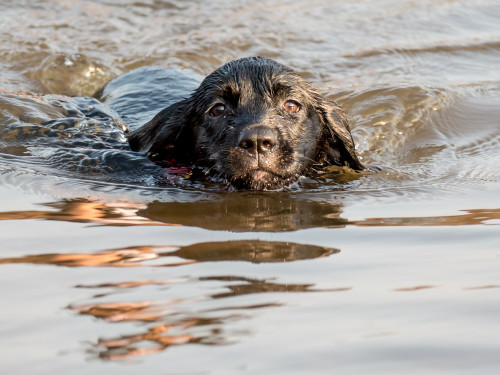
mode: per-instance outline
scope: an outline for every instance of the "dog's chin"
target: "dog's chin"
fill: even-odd
[[[230,181],[232,186],[238,189],[253,190],[257,190],[261,191],[266,190],[276,190],[288,185],[297,179],[293,177],[280,176],[272,172],[262,169],[256,169],[247,172],[246,174],[231,178]]]

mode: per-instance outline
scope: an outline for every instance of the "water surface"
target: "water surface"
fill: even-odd
[[[307,2],[251,1],[57,1],[0,1],[0,235],[1,371],[15,374],[119,374],[297,374],[364,373],[496,374],[500,369],[500,245],[500,3],[496,1],[311,1]],[[125,129],[140,126],[165,105],[186,94],[206,75],[229,60],[251,55],[270,57],[292,67],[323,93],[338,102],[347,113],[362,162],[382,170],[358,175],[344,168],[331,168],[278,192],[231,192],[222,184],[167,173],[127,147]],[[100,91],[107,82],[120,75],[121,84]],[[130,99],[116,106],[113,98],[126,93]],[[125,74],[140,67],[141,81]]]

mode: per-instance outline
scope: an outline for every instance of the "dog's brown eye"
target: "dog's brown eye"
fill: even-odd
[[[215,106],[211,108],[209,112],[211,116],[217,117],[218,116],[222,115],[225,111],[225,106],[222,104],[216,104]]]
[[[286,101],[283,105],[284,110],[290,113],[295,113],[299,111],[300,109],[300,104],[294,101],[290,100],[288,101]]]

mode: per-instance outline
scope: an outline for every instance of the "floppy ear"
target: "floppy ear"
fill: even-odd
[[[154,118],[144,125],[130,133],[128,139],[131,149],[135,151],[148,151],[148,157],[153,160],[162,160],[168,155],[175,158],[181,158],[189,153],[193,149],[189,144],[191,140],[188,117],[189,117],[189,99],[185,99],[181,101],[173,104],[159,112]]]
[[[343,111],[334,101],[321,97],[318,104],[317,109],[324,128],[324,136],[326,140],[325,150],[326,154],[326,161],[335,165],[344,165],[346,162],[351,169],[360,170],[366,169],[359,160],[355,152],[355,146],[350,131],[347,119]]]

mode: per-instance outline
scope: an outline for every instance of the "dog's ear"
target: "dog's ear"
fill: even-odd
[[[327,162],[336,165],[343,165],[347,164],[350,168],[357,170],[366,169],[359,160],[355,152],[355,146],[351,135],[347,119],[341,108],[333,101],[321,96],[318,101],[317,110],[322,123],[324,127],[324,135],[325,141],[324,150]]]
[[[130,133],[128,139],[131,149],[135,151],[148,151],[148,157],[153,160],[162,160],[167,155],[178,158],[182,154],[184,154],[191,149],[185,142],[190,139],[189,134],[189,99],[184,99],[167,107],[158,113],[154,118],[144,125]]]

